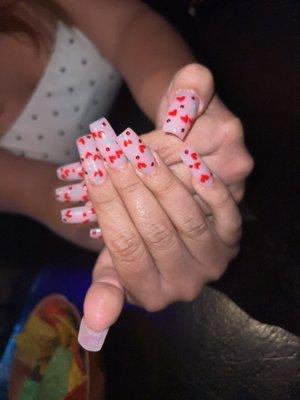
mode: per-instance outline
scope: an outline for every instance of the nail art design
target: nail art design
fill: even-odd
[[[55,190],[56,198],[58,201],[67,203],[70,202],[77,202],[81,201],[86,202],[89,200],[89,196],[87,190],[86,184],[83,182],[81,182],[77,184],[60,187]]]
[[[57,169],[57,175],[60,180],[67,181],[72,181],[82,179],[84,178],[84,172],[82,166],[80,162],[74,162],[76,163],[69,164],[61,167]]]
[[[100,351],[102,347],[106,337],[109,329],[108,328],[100,332],[93,331],[93,330],[88,327],[87,326],[84,320],[84,318],[83,317],[80,326],[78,337],[78,341],[79,343],[85,350],[93,352]]]
[[[97,185],[101,185],[104,181],[106,176],[106,171],[102,160],[99,151],[97,151],[95,143],[91,134],[80,137],[77,141],[77,147],[81,158],[81,162],[85,173],[93,184]]]
[[[120,147],[117,142],[117,136],[111,126],[105,118],[101,118],[100,120],[93,122],[90,126],[91,133],[96,143],[96,147],[100,152],[104,161],[113,169],[118,169],[127,162],[127,160],[123,153],[122,149]]]
[[[187,165],[191,173],[196,180],[205,187],[210,187],[213,183],[213,176],[209,169],[204,163],[197,152],[190,146],[186,146],[181,154],[181,158],[183,163]]]
[[[173,100],[170,105],[162,130],[167,133],[171,133],[177,135],[180,139],[184,139],[196,117],[199,106],[199,99],[197,95],[192,91],[188,90],[179,90],[176,94]]]
[[[102,232],[100,228],[98,227],[96,228],[94,228],[90,230],[90,237],[93,239],[98,239],[102,237]]]
[[[123,150],[126,156],[130,161],[137,169],[139,171],[145,174],[151,173],[155,169],[156,162],[151,151],[144,145],[142,141],[132,129],[128,128],[118,136],[117,141],[120,146]]]
[[[96,213],[94,208],[92,207],[90,201],[83,206],[66,209],[61,210],[61,219],[63,223],[70,224],[88,223],[97,221],[97,218]]]

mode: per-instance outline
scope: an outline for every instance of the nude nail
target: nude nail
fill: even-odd
[[[162,130],[167,133],[171,133],[177,136],[182,140],[186,136],[190,129],[197,115],[198,110],[199,106],[199,98],[193,91],[189,90],[180,90],[176,92],[176,93],[169,107],[165,121],[163,125]]]
[[[80,137],[77,141],[77,146],[80,156],[82,165],[85,173],[88,177],[91,182],[95,185],[101,185],[104,181],[106,176],[106,172],[103,161],[101,160],[101,156],[99,152],[96,148],[95,142],[91,134]]]
[[[128,128],[118,136],[117,141],[126,156],[133,165],[141,172],[145,174],[149,174],[154,170],[156,163],[155,159],[151,151],[144,145],[142,141],[132,129]]]
[[[98,239],[102,237],[102,232],[100,228],[98,227],[96,228],[94,228],[90,230],[90,237],[93,239]]]
[[[97,332],[89,328],[86,324],[84,320],[84,318],[82,318],[79,331],[78,337],[78,341],[81,346],[87,351],[96,352],[101,350],[109,329],[108,328],[100,332]]]
[[[95,209],[89,205],[89,203],[88,202],[85,206],[75,207],[61,210],[61,219],[63,223],[70,224],[88,223],[95,222],[97,221],[97,217],[95,211]]]
[[[84,182],[79,182],[81,183],[66,186],[60,187],[55,190],[56,198],[59,202],[77,202],[82,201],[87,202],[89,199],[89,197],[86,185]]]
[[[69,164],[58,168],[57,171],[57,175],[60,180],[67,181],[72,181],[82,179],[84,178],[84,172],[82,166],[80,162],[74,162],[76,163]]]
[[[127,162],[127,160],[123,153],[123,151],[120,147],[117,142],[117,136],[111,126],[105,118],[101,118],[100,120],[93,122],[90,126],[91,133],[96,143],[96,147],[100,152],[104,160],[110,168],[117,169],[119,168]]]
[[[213,183],[213,175],[200,157],[198,153],[190,146],[185,146],[184,150],[181,153],[181,158],[184,164],[188,166],[190,172],[197,182],[198,182],[205,187],[210,187]]]

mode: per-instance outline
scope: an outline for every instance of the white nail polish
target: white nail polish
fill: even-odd
[[[102,347],[108,332],[109,328],[106,329],[100,332],[93,331],[93,330],[88,327],[85,323],[84,318],[82,318],[79,331],[78,337],[78,341],[81,346],[86,350],[88,351],[95,352],[100,351]]]

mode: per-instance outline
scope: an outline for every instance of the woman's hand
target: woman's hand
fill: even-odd
[[[95,266],[93,277],[93,283],[86,296],[84,308],[84,318],[81,325],[79,340],[84,347],[90,350],[99,350],[108,327],[115,322],[121,311],[125,297],[129,301],[152,311],[160,310],[170,303],[179,300],[187,301],[195,298],[206,283],[219,278],[224,271],[228,263],[237,253],[241,227],[241,218],[234,201],[229,192],[217,176],[211,174],[197,153],[190,147],[182,143],[181,156],[187,168],[193,175],[192,184],[196,193],[207,203],[212,211],[212,216],[208,219],[187,189],[172,173],[158,156],[154,157],[132,130],[128,129],[116,139],[105,119],[96,122],[90,135],[78,139],[78,146],[86,176],[87,188],[96,213],[106,246]],[[100,153],[106,162],[107,169],[98,157]],[[66,211],[62,211],[62,218],[66,219]],[[69,216],[73,215],[74,210],[70,209]]]
[[[215,94],[212,74],[207,68],[199,64],[190,64],[178,71],[171,83],[161,102],[157,119],[157,130],[142,136],[145,143],[158,153],[167,165],[171,167],[175,174],[192,189],[187,172],[180,159],[179,152],[183,144],[178,138],[182,139],[200,153],[208,167],[212,169],[226,185],[234,198],[238,203],[243,197],[246,178],[253,169],[253,161],[245,146],[243,128],[239,119],[232,114]],[[172,134],[162,134],[161,129]]]

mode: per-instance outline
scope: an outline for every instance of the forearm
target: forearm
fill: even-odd
[[[43,219],[42,211],[43,209],[42,205],[49,191],[49,182],[55,179],[55,165],[38,161],[28,159],[21,157],[15,156],[3,150],[0,150],[0,179],[1,183],[0,196],[0,210],[6,212],[16,213],[30,216],[39,220]]]
[[[131,91],[137,102],[144,112],[154,121],[161,98],[167,89],[174,75],[180,68],[189,63],[194,61],[194,57],[189,49],[180,36],[163,18],[148,8],[145,7],[139,11],[134,22],[126,27],[126,34],[121,35],[117,49],[115,59],[116,65],[124,77]]]
[[[191,51],[180,36],[167,21],[140,1],[134,0],[86,0],[85,5],[90,12],[82,13],[82,3],[75,0],[58,0],[61,5],[70,13],[76,25],[86,33],[101,52],[121,73],[141,109],[154,121],[161,98],[176,71],[183,66],[194,61]]]

